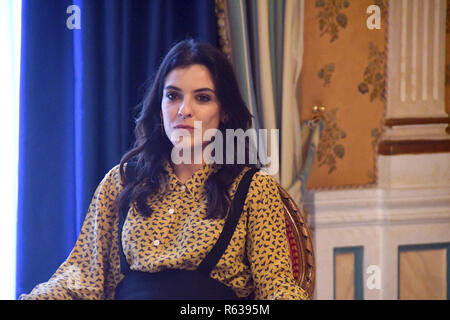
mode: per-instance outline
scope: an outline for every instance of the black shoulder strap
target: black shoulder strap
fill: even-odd
[[[119,213],[119,218],[118,237],[119,251],[121,271],[124,275],[125,274],[130,271],[130,267],[126,259],[126,257],[123,250],[122,241],[122,234],[123,226],[127,216],[130,206],[123,210],[125,211]],[[128,162],[125,170],[126,174],[127,180],[133,179],[135,175],[135,172],[136,162]]]
[[[202,273],[208,275],[216,265],[222,256],[229,244],[236,228],[242,213],[245,201],[253,175],[260,170],[255,168],[247,171],[242,178],[239,184],[233,200],[230,213],[225,223],[222,231],[215,245],[196,269]]]
[[[214,246],[197,268],[201,273],[209,275],[211,271],[216,265],[222,256],[229,244],[236,228],[242,213],[245,201],[249,188],[251,182],[254,175],[259,169],[254,168],[247,171],[242,178],[238,186],[233,200],[231,209],[218,240]],[[130,271],[130,268],[123,251],[122,243],[121,239],[123,226],[126,219],[129,208],[120,214],[118,236],[121,271],[124,274]],[[127,179],[134,178],[136,162],[128,162],[126,169]]]

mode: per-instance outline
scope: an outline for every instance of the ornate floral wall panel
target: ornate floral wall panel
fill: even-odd
[[[381,134],[385,105],[386,73],[387,0],[306,0],[305,5],[303,70],[299,84],[300,113],[303,120],[312,118],[312,109],[314,105],[324,105],[326,109],[324,114],[325,126],[317,152],[315,162],[306,189],[351,188],[375,185],[377,181],[376,170],[376,143]],[[369,29],[366,22],[377,22],[371,18],[372,13],[367,13],[367,8],[373,4],[377,5],[381,12],[380,29]]]

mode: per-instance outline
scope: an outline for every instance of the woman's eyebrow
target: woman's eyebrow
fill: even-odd
[[[173,90],[182,92],[182,89],[181,89],[177,87],[172,85],[168,85],[164,87],[164,90]],[[206,91],[209,91],[215,94],[216,93],[213,89],[205,87],[206,88],[200,88],[193,91],[195,93]]]
[[[170,85],[168,85],[164,87],[164,90],[171,90],[182,91],[180,88]]]
[[[209,91],[215,94],[216,93],[213,89],[209,88],[200,88],[193,91],[195,94],[196,92]]]

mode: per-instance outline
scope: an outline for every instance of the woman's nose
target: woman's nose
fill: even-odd
[[[183,117],[184,118],[191,117],[192,115],[192,103],[190,98],[189,97],[185,97],[183,100],[182,104],[180,106],[178,111],[178,115]]]

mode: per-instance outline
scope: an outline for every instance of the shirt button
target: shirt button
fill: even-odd
[[[181,191],[184,191],[186,187],[184,186],[186,185],[182,185],[180,188]]]
[[[161,243],[160,242],[159,240],[154,240],[154,245],[157,246]]]
[[[172,208],[170,208],[168,211],[169,214],[172,214],[176,211]]]

